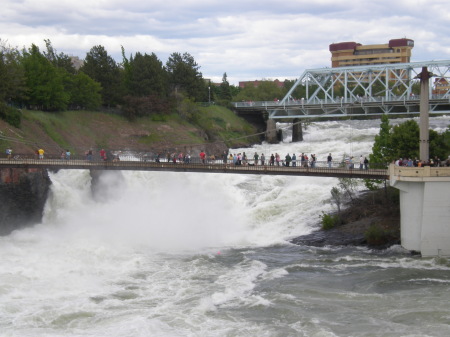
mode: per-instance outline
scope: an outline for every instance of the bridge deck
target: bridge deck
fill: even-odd
[[[240,174],[273,175],[306,176],[317,176],[326,177],[349,178],[384,179],[389,179],[388,173],[387,169],[370,169],[365,170],[357,169],[348,169],[344,163],[334,163],[331,168],[327,167],[325,163],[318,163],[316,168],[299,166],[293,167],[262,165],[241,165],[225,164],[216,162],[212,163],[179,163],[144,161],[106,161],[68,160],[46,159],[41,160],[33,159],[0,159],[0,168],[40,168],[52,170],[69,169],[112,170],[158,171],[181,172]]]

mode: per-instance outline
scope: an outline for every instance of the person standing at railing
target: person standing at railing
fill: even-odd
[[[297,160],[295,153],[292,155],[292,167],[296,167],[296,158]]]
[[[275,155],[275,159],[277,166],[280,166],[280,160],[281,162],[280,156],[277,152]]]
[[[41,147],[38,151],[38,156],[40,160],[44,159],[44,154],[45,152]]]
[[[330,152],[327,158],[328,169],[329,168],[331,168],[332,164],[332,156]]]
[[[269,164],[269,166],[274,166],[275,158],[276,157],[272,154],[271,153]]]
[[[359,169],[362,170],[364,166],[364,159],[362,155],[360,155],[359,163],[360,161]]]
[[[285,166],[288,167],[289,167],[290,163],[292,159],[290,155],[289,156],[289,152],[285,157]]]
[[[11,159],[12,157],[12,150],[9,146],[6,150],[6,153],[7,159]]]
[[[202,150],[199,155],[200,157],[201,162],[204,164],[205,164],[206,157],[206,153]]]
[[[70,160],[71,152],[70,153],[69,149],[67,149],[65,154],[66,160]]]
[[[369,161],[366,156],[365,158],[364,156],[364,169],[367,170],[368,168]]]
[[[260,158],[261,162],[261,166],[264,166],[265,164],[265,157],[263,153],[262,153]]]
[[[106,156],[106,151],[102,148],[100,151],[100,156],[103,161],[106,161],[107,157]]]
[[[316,167],[316,156],[315,154],[311,154],[311,160],[310,158],[311,162],[311,167],[314,168]]]
[[[227,160],[228,156],[227,155],[227,151],[223,151],[222,158],[223,164],[225,165],[227,164]]]
[[[90,149],[86,152],[86,156],[87,160],[92,161],[93,153],[92,149]]]
[[[254,165],[258,165],[259,156],[255,151],[254,158]]]

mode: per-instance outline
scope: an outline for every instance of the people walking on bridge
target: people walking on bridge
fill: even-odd
[[[328,168],[331,168],[332,166],[332,156],[330,152],[327,158],[327,162]]]
[[[264,166],[265,164],[265,157],[263,153],[262,153],[260,158],[261,164],[261,166]]]
[[[296,167],[296,163],[297,159],[295,153],[292,155],[292,167]]]
[[[288,167],[289,167],[290,163],[292,159],[290,155],[289,156],[289,152],[285,157],[285,166]]]
[[[275,155],[275,159],[277,166],[280,166],[280,160],[281,162],[280,156],[277,152]]]
[[[41,148],[39,148],[38,152],[38,156],[40,160],[44,159],[44,155],[45,151]]]
[[[65,158],[66,160],[70,160],[71,153],[69,149],[67,149],[65,154]]]
[[[274,166],[275,158],[275,157],[272,153],[271,155],[269,163],[269,166]]]

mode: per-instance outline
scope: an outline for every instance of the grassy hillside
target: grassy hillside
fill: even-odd
[[[69,111],[54,113],[23,110],[21,128],[15,128],[0,119],[0,149],[3,153],[6,147],[11,146],[15,153],[30,153],[42,146],[47,153],[59,154],[63,149],[68,149],[75,154],[82,154],[89,148],[98,149],[144,151],[154,152],[170,150],[193,151],[203,148],[212,154],[218,154],[228,147],[245,146],[259,141],[259,137],[253,136],[257,131],[254,127],[224,107],[214,106],[203,107],[195,105],[182,118],[179,114],[140,118],[131,122],[116,114],[94,111]]]

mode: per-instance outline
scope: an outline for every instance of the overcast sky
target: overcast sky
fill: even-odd
[[[391,39],[406,37],[415,40],[412,61],[442,60],[450,58],[450,0],[224,0],[126,0],[1,0],[0,23],[0,39],[13,47],[29,48],[33,42],[45,51],[44,39],[50,39],[56,51],[83,58],[93,46],[102,45],[117,62],[121,62],[121,45],[125,48],[127,56],[136,52],[156,54],[164,64],[172,52],[190,53],[199,65],[204,77],[219,82],[226,71],[230,83],[237,85],[239,81],[261,79],[294,79],[299,77],[305,69],[330,67],[329,43],[352,41],[363,44],[386,43]]]

